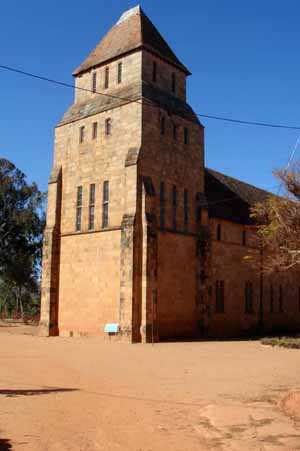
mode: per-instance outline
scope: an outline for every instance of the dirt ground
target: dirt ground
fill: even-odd
[[[28,326],[8,326],[0,322],[0,450],[33,451],[99,451],[123,451],[282,450],[300,450],[300,351],[263,346],[255,341],[172,343],[149,345],[132,345],[104,342],[100,339],[82,338],[42,338],[35,336],[36,328]]]

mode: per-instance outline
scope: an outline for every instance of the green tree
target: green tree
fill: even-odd
[[[9,161],[5,159],[0,159],[0,311],[10,312],[13,310],[23,314],[29,310],[36,299],[39,288],[39,281],[41,258],[43,229],[45,225],[43,204],[46,196],[40,191],[35,183],[29,184],[26,180],[26,176]]]

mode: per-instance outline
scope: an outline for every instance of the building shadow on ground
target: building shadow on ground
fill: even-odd
[[[71,392],[78,391],[78,389],[74,388],[48,388],[46,389],[0,389],[0,396],[12,397],[23,396],[32,396],[45,395],[53,393],[58,393]],[[0,446],[0,451],[2,451],[2,449]]]
[[[9,451],[13,449],[11,444],[9,440],[8,439],[4,439],[0,438],[0,451]]]

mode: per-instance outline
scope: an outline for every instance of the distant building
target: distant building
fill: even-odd
[[[249,206],[267,195],[264,191],[204,167],[204,129],[198,118],[186,101],[186,79],[191,73],[179,60],[141,9],[137,7],[126,12],[74,73],[76,86],[74,102],[56,127],[53,170],[49,182],[48,212],[44,243],[40,333],[46,335],[104,335],[105,324],[119,324],[118,338],[133,342],[195,337],[224,337],[247,335],[263,325],[266,331],[278,328],[294,330],[300,327],[300,278],[292,273],[270,279],[251,269],[242,259],[249,251],[254,228],[249,215]]]

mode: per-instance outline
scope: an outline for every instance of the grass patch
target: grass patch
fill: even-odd
[[[300,336],[296,337],[269,337],[263,338],[261,339],[261,343],[265,345],[276,346],[293,349],[300,349]]]

